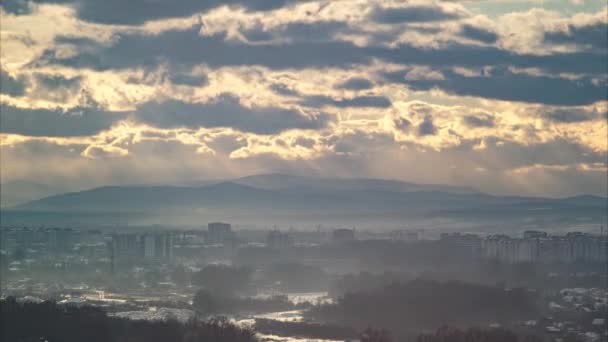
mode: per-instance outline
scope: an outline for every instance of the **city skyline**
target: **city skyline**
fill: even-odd
[[[0,149],[2,182],[21,180],[51,185],[65,191],[108,185],[145,184],[169,184],[202,179],[227,179],[265,173],[392,179],[421,183],[466,186],[494,194],[559,197],[586,194],[606,196],[608,143],[606,87],[608,76],[606,68],[606,4],[594,0],[500,1],[260,1],[201,2],[185,0],[174,6],[142,0],[128,3],[88,0],[44,1],[9,0],[0,4],[2,51]]]

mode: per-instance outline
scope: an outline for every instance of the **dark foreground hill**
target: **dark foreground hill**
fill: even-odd
[[[57,304],[53,302],[33,303],[21,303],[10,297],[0,301],[0,315],[1,321],[0,340],[8,342],[32,342],[49,341],[78,342],[100,342],[119,341],[142,342],[165,342],[169,341],[182,342],[212,341],[221,342],[254,342],[258,340],[252,330],[234,325],[225,320],[200,321],[192,319],[184,324],[174,320],[162,321],[134,321],[123,318],[110,317],[101,308],[90,306],[73,306]]]

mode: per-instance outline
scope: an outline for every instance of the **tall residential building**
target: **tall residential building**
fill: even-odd
[[[335,242],[346,242],[350,241],[355,240],[355,233],[354,229],[347,229],[341,228],[343,229],[334,229],[332,235],[332,241]]]
[[[112,235],[112,239],[108,244],[113,269],[124,265],[129,266],[144,259],[151,260],[159,260],[168,261],[173,259],[173,234],[170,232],[154,232],[143,234],[116,234]]]
[[[143,246],[143,257],[149,259],[156,258],[156,236],[151,234],[146,234],[148,235],[144,235],[142,240]]]
[[[8,249],[8,234],[7,229],[0,228],[0,250],[5,251]]]
[[[222,244],[228,240],[233,238],[233,234],[231,229],[231,225],[228,223],[214,222],[208,224],[208,228],[207,241],[208,244]]]
[[[539,246],[540,244],[538,239],[515,239],[502,235],[494,235],[496,236],[491,236],[484,240],[482,244],[482,254],[485,258],[497,260],[508,263],[533,262],[538,260],[540,251]]]
[[[560,263],[583,262],[606,262],[606,249],[605,238],[582,233],[569,233],[564,236],[554,236],[548,237],[544,234],[533,234],[525,234],[528,238],[520,239],[516,239],[505,236],[491,236],[484,240],[483,245],[483,256],[489,259],[493,259],[508,263],[529,262]]]
[[[419,235],[418,231],[408,230],[396,230],[391,232],[390,233],[390,238],[393,240],[397,240],[409,242],[417,242],[419,239]]]
[[[455,234],[442,233],[440,238],[440,242],[444,243],[457,248],[463,252],[470,256],[477,257],[481,256],[482,250],[482,240],[479,236],[474,234],[470,234],[454,233]]]
[[[25,228],[17,230],[16,235],[16,239],[17,245],[21,248],[25,249],[30,248],[30,247],[34,241],[34,231],[28,228]]]
[[[293,237],[287,233],[283,233],[277,230],[274,230],[269,232],[266,238],[266,243],[268,247],[275,249],[282,249],[292,247],[294,243]]]
[[[129,266],[138,260],[143,251],[140,237],[136,234],[113,234],[110,241],[108,243],[108,247],[110,255],[112,271],[113,271],[122,266]]]
[[[548,234],[545,232],[540,231],[528,230],[523,233],[523,238],[526,239],[534,239],[547,238]]]
[[[154,234],[154,250],[155,252],[153,258],[157,259],[170,260],[173,258],[173,234],[169,232],[164,232],[162,233],[158,233]]]

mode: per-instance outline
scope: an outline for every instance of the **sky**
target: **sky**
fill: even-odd
[[[406,181],[471,186],[488,193],[541,196],[606,195],[608,188],[608,93],[607,8],[604,0],[371,1],[367,0],[166,0],[3,0],[0,4],[1,71],[0,167],[2,183],[23,179],[70,189],[115,184],[154,184],[237,177],[265,173],[397,179]]]

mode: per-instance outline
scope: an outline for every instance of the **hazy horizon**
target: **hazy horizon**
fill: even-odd
[[[149,182],[127,182],[105,183],[94,184],[78,186],[65,186],[54,183],[47,183],[34,180],[17,179],[0,182],[0,185],[7,184],[39,185],[44,187],[53,188],[53,194],[59,194],[71,192],[79,192],[104,187],[140,187],[163,186],[192,187],[197,187],[226,182],[238,182],[239,180],[254,177],[264,177],[268,176],[291,177],[314,179],[361,180],[367,180],[390,181],[406,183],[414,185],[427,185],[448,186],[456,188],[460,188],[496,196],[513,196],[545,198],[563,198],[589,196],[593,196],[607,198],[608,194],[587,192],[567,194],[548,195],[538,194],[529,194],[525,192],[514,192],[505,190],[500,192],[483,191],[473,186],[460,184],[434,183],[425,183],[415,182],[405,179],[373,177],[345,176],[333,175],[335,176],[324,176],[318,173],[304,175],[297,173],[290,174],[288,173],[275,172],[271,173],[259,173],[223,178],[219,176],[211,178],[198,178]]]

